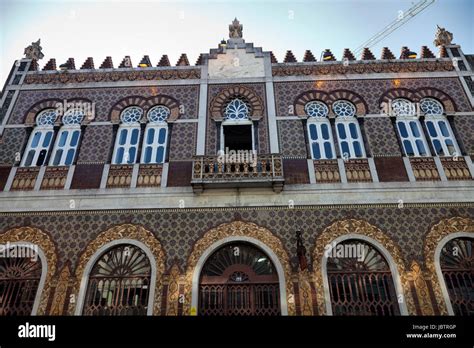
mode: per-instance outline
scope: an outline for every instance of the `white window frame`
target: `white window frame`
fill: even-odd
[[[341,157],[345,158],[344,153],[341,142],[347,142],[349,150],[348,157],[351,159],[366,158],[365,148],[360,128],[359,122],[355,116],[343,116],[345,117],[338,116],[335,123],[336,131],[338,139],[338,144],[341,156]],[[338,126],[339,124],[343,125],[346,135],[346,139],[341,139]],[[354,143],[356,141],[359,143],[361,151],[362,156],[358,157],[355,152]],[[356,129],[357,138],[352,138],[350,130],[350,124],[354,124]]]
[[[254,124],[251,120],[247,119],[227,119],[221,123],[220,132],[220,150],[223,154],[225,151],[225,142],[224,127],[232,126],[237,125],[251,125],[252,148],[252,152],[256,152],[255,145],[254,128]]]
[[[168,141],[168,125],[165,121],[160,123],[151,123],[146,126],[142,143],[142,148],[140,164],[161,164],[166,162],[167,149]],[[156,162],[156,158],[157,152],[159,147],[164,147],[163,156],[163,162]],[[159,131],[164,128],[166,132],[164,144],[158,144]],[[145,161],[145,155],[147,146],[152,148],[151,161],[147,163]],[[148,132],[152,129],[154,129],[155,135],[152,143],[147,145]]]
[[[115,141],[114,149],[111,163],[114,165],[132,165],[136,163],[137,156],[140,142],[141,130],[140,124],[136,123],[137,124],[121,124],[118,129]],[[130,145],[132,134],[133,129],[138,129],[138,134],[137,143],[134,145]],[[116,162],[116,158],[119,148],[124,148],[124,154],[120,163]],[[119,144],[121,132],[124,130],[127,130],[127,134],[124,145]],[[135,154],[133,160],[129,161],[125,160],[128,156],[125,154],[130,154],[130,149],[135,147]]]
[[[37,167],[36,163],[38,159],[39,155],[42,150],[46,150],[45,160],[41,166],[45,165],[48,154],[54,139],[54,127],[51,125],[43,125],[41,126],[36,126],[33,130],[29,138],[26,149],[25,149],[21,163],[20,167]],[[34,138],[37,133],[41,134],[38,142],[38,146],[34,150],[31,146]],[[25,163],[27,158],[30,151],[35,151],[30,165],[26,166]],[[43,143],[48,133],[51,133],[51,138],[47,146],[43,146]]]
[[[441,157],[447,157],[460,156],[461,153],[456,140],[450,124],[448,120],[445,116],[441,115],[426,115],[425,118],[425,123],[427,130],[427,132],[434,150],[436,156]],[[444,155],[439,155],[436,150],[434,141],[437,140],[441,143],[442,148],[444,152]],[[446,125],[447,131],[448,129],[449,136],[444,136],[441,131],[439,124],[442,120]],[[438,136],[434,137],[430,134],[427,122],[432,122],[436,132]],[[454,153],[451,155],[446,144],[446,140],[450,139],[452,141],[454,148]]]
[[[396,116],[396,127],[400,138],[403,151],[406,157],[431,157],[430,149],[428,146],[421,123],[416,116]],[[411,143],[412,148],[414,152],[414,155],[408,155],[405,148],[404,141],[407,140]],[[425,149],[426,153],[425,155],[421,155],[416,144],[416,140],[421,140]],[[414,135],[409,122],[415,122],[418,128],[420,134],[419,138]],[[399,123],[404,123],[408,136],[404,139],[402,135],[399,128]]]
[[[329,119],[325,117],[309,117],[307,121],[307,133],[311,156],[312,159],[315,160],[336,159],[336,155],[333,138],[331,125]],[[316,159],[313,151],[313,143],[317,143],[320,150],[321,158]],[[318,139],[314,140],[311,137],[310,129],[310,125],[315,125],[318,136]],[[327,124],[329,139],[322,139],[322,125]],[[329,142],[331,147],[332,157],[328,157],[326,151],[324,147],[324,142]]]
[[[77,154],[77,150],[81,137],[81,129],[79,124],[72,124],[68,125],[65,125],[61,127],[56,137],[55,143],[53,149],[52,154],[49,161],[49,166],[63,166],[70,165],[74,164],[74,161]],[[71,163],[66,165],[67,154],[71,149],[74,150],[74,155]],[[79,135],[75,146],[71,146],[70,143],[72,139],[73,135],[75,131],[79,131]],[[69,132],[66,138],[65,145],[59,148],[59,143],[62,136],[63,132]],[[56,155],[59,150],[63,150],[61,157],[58,164],[54,164],[54,160]]]

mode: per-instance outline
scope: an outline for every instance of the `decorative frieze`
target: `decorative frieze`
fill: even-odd
[[[341,182],[338,164],[337,160],[313,160],[314,167],[316,180],[317,183],[337,183]]]
[[[44,175],[42,179],[41,189],[63,189],[66,183],[67,177],[69,170],[69,166],[62,166],[58,167],[46,167]]]
[[[351,159],[344,161],[345,170],[348,183],[349,182],[372,182],[372,176],[371,176],[369,164],[367,159]]]
[[[456,180],[472,180],[472,177],[469,171],[469,169],[463,157],[440,157],[441,162],[447,178],[449,180],[455,181]]]
[[[132,70],[124,71],[116,70],[103,72],[105,71],[81,72],[83,71],[69,72],[43,73],[37,72],[28,74],[25,79],[25,84],[55,84],[78,83],[110,82],[125,81],[168,80],[199,79],[201,74],[199,69],[158,69],[152,68],[149,70]]]
[[[137,182],[137,187],[157,187],[161,186],[162,175],[163,167],[161,164],[140,164]]]
[[[12,185],[10,189],[11,191],[22,190],[33,190],[35,186],[36,180],[38,176],[40,168],[38,167],[33,167],[31,168],[18,168],[16,172]]]
[[[107,182],[107,188],[130,187],[132,178],[133,165],[111,165],[109,170]]]
[[[360,74],[383,73],[404,73],[446,71],[454,71],[454,66],[450,59],[434,60],[430,60],[413,62],[409,61],[395,61],[385,62],[379,61],[367,63],[352,63],[348,65],[344,65],[341,61],[333,64],[302,64],[298,63],[289,65],[285,64],[272,65],[272,72],[273,76],[296,76],[301,75],[312,76],[346,74]]]
[[[433,158],[410,158],[410,163],[412,167],[413,173],[417,181],[439,181],[440,179],[439,173]]]

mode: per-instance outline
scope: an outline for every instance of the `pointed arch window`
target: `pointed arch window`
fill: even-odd
[[[143,111],[140,107],[132,106],[125,109],[120,116],[121,120],[121,125],[120,125],[117,133],[112,161],[112,164],[134,164],[136,161],[138,150],[140,135],[141,134],[140,121],[143,115]]]
[[[331,159],[335,158],[335,154],[331,126],[328,118],[329,109],[322,101],[310,101],[305,106],[305,111],[308,116],[307,125],[307,130],[312,160],[313,159],[317,160],[322,159]]]
[[[148,306],[149,298],[151,274],[151,266],[148,257],[144,251],[135,245],[127,244],[122,244],[108,250],[101,255],[94,265],[89,276],[84,306],[83,311],[83,315],[146,315]]]
[[[388,263],[382,254],[370,244],[362,241],[350,239],[339,243],[333,247],[327,259],[327,274],[333,315],[351,316],[356,315],[370,316],[379,315],[400,315],[400,310],[391,271]]]
[[[21,164],[22,167],[30,167],[41,166],[45,164],[48,153],[49,152],[54,135],[54,127],[57,117],[56,109],[46,109],[39,113],[36,119],[36,125],[29,138],[23,157]]]
[[[334,103],[332,107],[336,117],[336,127],[338,138],[340,152],[344,158],[360,158],[365,157],[365,150],[361,134],[359,123],[355,116],[356,112],[356,107],[351,102],[344,100],[339,100]]]

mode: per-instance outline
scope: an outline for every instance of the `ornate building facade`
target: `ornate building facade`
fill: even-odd
[[[14,63],[0,99],[0,240],[3,256],[0,260],[0,311],[2,315],[375,315],[474,315],[474,270],[473,255],[474,223],[474,55],[465,55],[446,30],[439,28],[435,43],[440,50],[436,56],[424,45],[418,58],[405,46],[399,59],[386,47],[379,60],[366,48],[359,60],[347,48],[339,60],[327,49],[319,62],[309,50],[300,63],[289,50],[281,63],[273,54],[244,41],[240,24],[236,19],[229,27],[229,37],[191,66],[185,53],[173,67],[165,54],[155,67],[146,55],[135,68],[127,56],[116,69],[110,56],[97,68],[89,57],[79,69],[72,58],[58,68],[53,58],[40,70],[37,63],[42,56],[39,40],[25,50],[26,57]],[[19,247],[33,251],[33,257],[21,256]]]

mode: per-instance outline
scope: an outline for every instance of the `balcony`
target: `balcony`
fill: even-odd
[[[195,192],[200,193],[206,188],[246,187],[272,187],[276,193],[281,192],[284,184],[282,157],[278,155],[257,155],[251,161],[227,160],[219,156],[198,156],[193,159],[193,170],[191,183]]]

